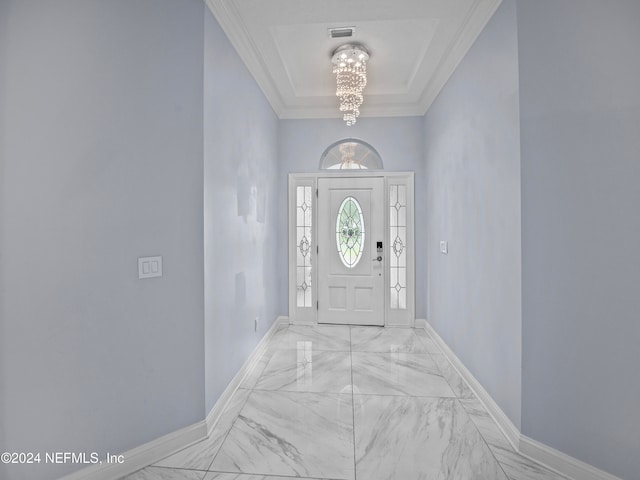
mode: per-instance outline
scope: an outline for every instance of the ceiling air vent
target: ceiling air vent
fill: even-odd
[[[339,38],[352,37],[355,32],[355,27],[341,27],[337,28],[329,28],[328,33],[330,38]]]

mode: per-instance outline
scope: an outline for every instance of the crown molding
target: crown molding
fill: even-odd
[[[360,115],[357,119],[377,117],[424,116],[424,111],[417,105],[369,105],[365,110],[361,111]],[[334,107],[294,107],[286,109],[279,117],[281,119],[311,119],[342,118],[342,114],[338,109],[338,100]]]
[[[420,109],[424,115],[433,102],[486,26],[502,2],[502,0],[476,0],[476,1],[469,14],[459,29],[454,39],[451,43],[449,49],[442,58],[441,62],[438,66],[435,73],[423,92],[419,101]]]
[[[207,6],[214,16],[231,43],[264,94],[277,116],[281,119],[285,109],[285,104],[263,60],[249,34],[232,0],[204,0]]]
[[[340,113],[332,106],[306,106],[288,105],[278,89],[257,47],[251,37],[233,0],[204,0],[207,6],[216,19],[232,45],[246,66],[278,117],[284,119],[341,118]],[[503,0],[476,0],[472,8],[459,29],[431,79],[414,102],[401,101],[395,104],[375,105],[367,104],[366,98],[361,113],[361,117],[420,116],[424,115],[499,6]]]

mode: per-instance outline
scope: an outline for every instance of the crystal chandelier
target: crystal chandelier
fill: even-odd
[[[337,89],[336,94],[340,99],[340,111],[343,112],[343,118],[347,125],[350,126],[356,123],[356,119],[360,113],[359,108],[363,101],[362,92],[367,83],[366,68],[366,63],[369,59],[369,55],[367,51],[363,46],[355,44],[346,44],[339,47],[333,52],[332,57],[333,71],[336,75]]]

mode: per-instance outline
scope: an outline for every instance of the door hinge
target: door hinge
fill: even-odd
[[[317,300],[316,305],[317,310],[319,310],[319,300],[318,302]]]
[[[319,247],[317,244],[316,248],[316,252],[318,255],[319,251]]]
[[[316,188],[316,197],[318,197],[318,188]]]

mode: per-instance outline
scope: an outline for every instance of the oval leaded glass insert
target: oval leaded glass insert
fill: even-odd
[[[352,268],[356,266],[362,255],[364,247],[365,230],[364,219],[361,208],[357,200],[350,196],[345,198],[338,210],[336,225],[336,239],[338,254],[344,265],[348,268]]]

